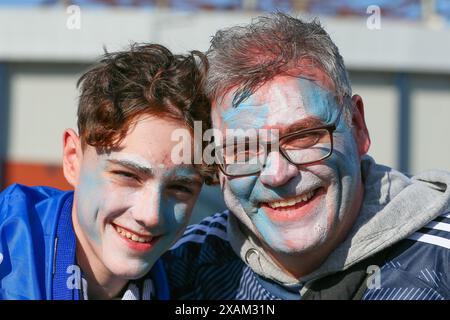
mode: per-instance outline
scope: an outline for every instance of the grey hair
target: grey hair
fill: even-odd
[[[342,58],[337,47],[317,19],[307,22],[279,12],[264,16],[260,16],[245,26],[236,26],[218,31],[211,41],[211,45],[206,54],[210,64],[204,90],[210,99],[215,100],[223,98],[231,88],[238,87],[233,100],[233,105],[237,105],[250,95],[262,85],[277,75],[285,74],[299,66],[298,62],[302,59],[309,61],[324,71],[334,83],[336,94],[340,100],[352,95],[349,78]],[[351,105],[345,98],[344,108],[344,113],[347,120],[351,117]]]

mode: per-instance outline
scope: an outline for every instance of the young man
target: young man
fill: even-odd
[[[364,117],[364,105],[361,97],[352,93],[345,66],[336,46],[317,22],[305,22],[280,13],[254,20],[250,25],[222,30],[217,33],[207,54],[210,65],[205,89],[212,102],[212,119],[215,130],[216,153],[220,171],[220,181],[228,211],[208,218],[196,226],[192,226],[165,257],[173,297],[188,299],[450,299],[450,172],[432,171],[413,177],[378,164],[366,154],[369,150],[370,140]]]
[[[0,299],[168,299],[168,293],[165,273],[158,259],[183,232],[207,172],[201,167],[172,161],[172,149],[176,143],[171,139],[173,130],[184,128],[191,134],[194,119],[208,123],[208,101],[200,89],[202,80],[200,67],[205,61],[201,54],[174,55],[162,45],[133,45],[129,51],[105,54],[102,60],[80,78],[81,92],[78,110],[78,134],[69,128],[63,135],[63,165],[65,178],[74,187],[74,192],[66,192],[46,187],[28,187],[16,184],[9,187],[0,196]]]

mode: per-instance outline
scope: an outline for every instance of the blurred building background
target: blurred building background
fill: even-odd
[[[207,50],[211,36],[220,28],[249,22],[251,18],[263,13],[277,10],[308,18],[317,16],[338,46],[349,70],[354,91],[365,99],[366,117],[372,140],[371,154],[379,162],[413,174],[434,167],[450,170],[450,0],[343,0],[339,1],[323,0],[144,0],[76,1],[0,0],[0,190],[14,182],[32,185],[48,185],[68,189],[61,170],[62,132],[67,127],[76,127],[77,91],[75,85],[78,77],[103,51],[104,46],[110,51],[125,48],[131,41],[162,43],[178,54],[194,49]],[[209,187],[204,189],[195,211],[195,219],[224,208],[219,189]]]

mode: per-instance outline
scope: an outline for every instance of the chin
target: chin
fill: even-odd
[[[259,237],[273,252],[277,252],[281,254],[292,255],[297,255],[306,254],[324,247],[330,238],[330,231],[326,228],[321,228],[315,232],[311,232],[314,227],[305,227],[300,228],[294,225],[292,229],[276,230],[269,231],[268,234],[273,235],[269,238]]]
[[[129,259],[120,259],[120,261],[113,261],[107,264],[108,269],[115,275],[118,277],[131,280],[138,279],[146,275],[150,270],[153,264],[148,261],[144,262],[141,260],[134,260],[127,258]]]
[[[281,244],[276,246],[272,246],[272,250],[276,251],[283,254],[290,255],[300,255],[309,253],[315,250],[323,245],[323,243],[315,241],[313,242],[295,242],[288,240],[285,241],[285,242]]]

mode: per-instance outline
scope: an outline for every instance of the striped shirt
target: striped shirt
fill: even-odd
[[[253,300],[301,299],[300,291],[301,287],[288,288],[260,276],[251,270],[232,249],[227,237],[227,219],[230,212],[226,211],[206,218],[198,224],[189,226],[184,235],[163,257],[168,277],[172,299]],[[450,213],[437,218],[418,231],[396,245],[381,267],[375,267],[368,279],[368,289],[364,292],[363,299],[372,300],[431,300],[450,299]]]

